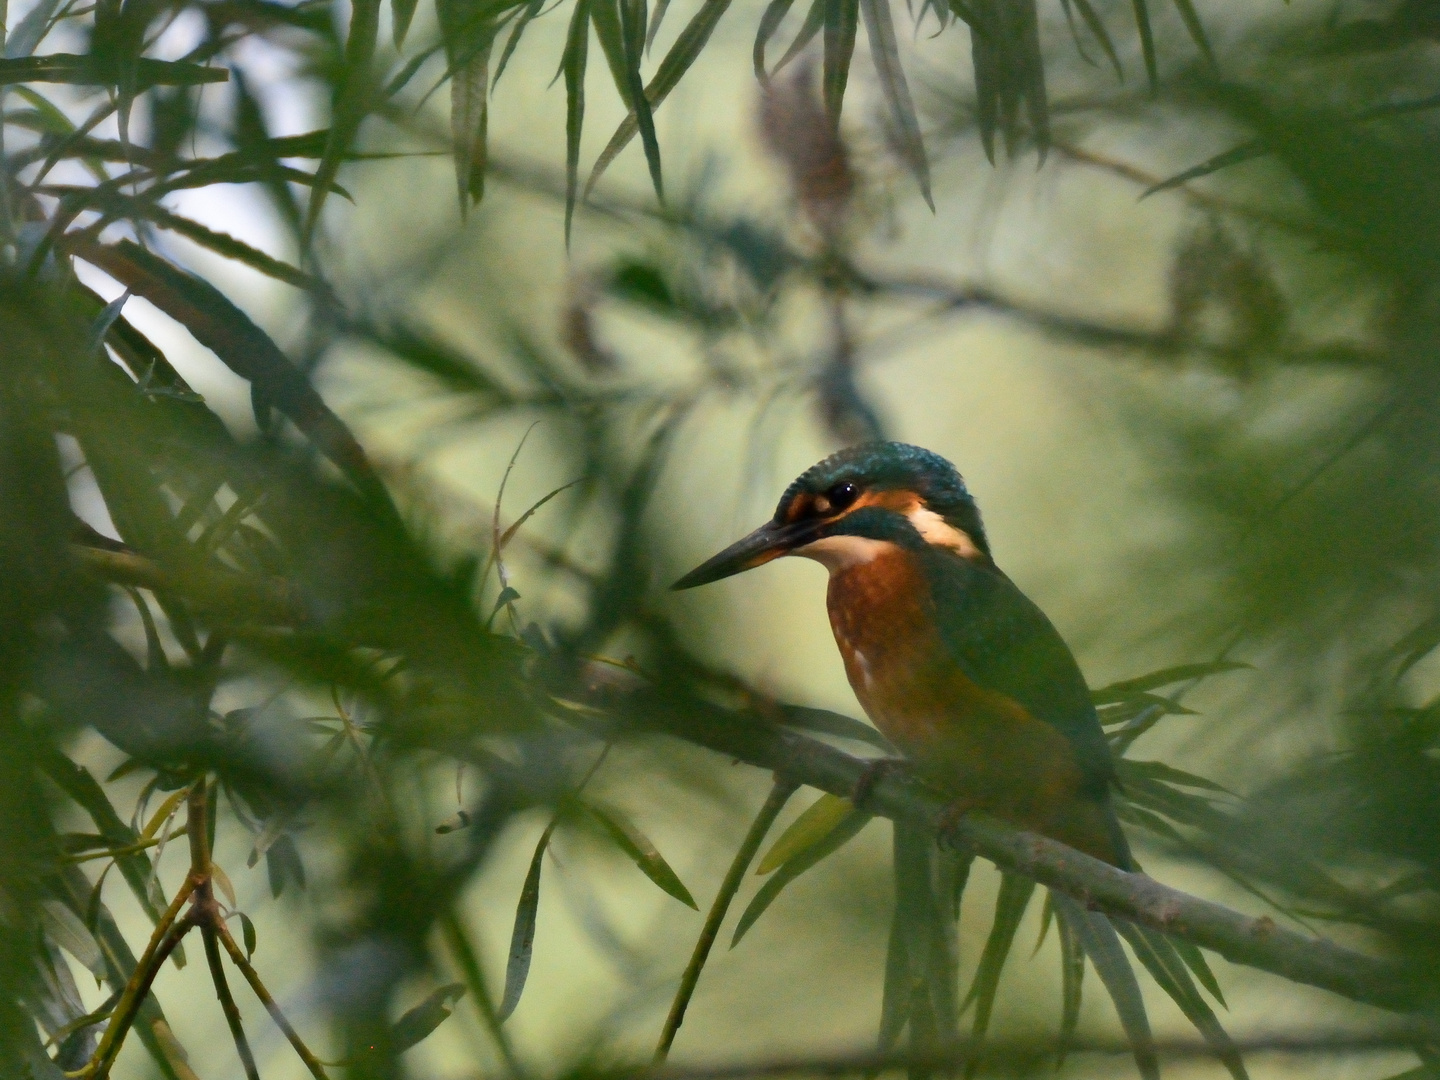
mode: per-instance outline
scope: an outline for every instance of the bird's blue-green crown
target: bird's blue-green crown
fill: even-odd
[[[788,507],[798,495],[823,493],[849,481],[864,490],[909,490],[920,496],[926,506],[969,535],[977,547],[988,555],[989,548],[979,510],[960,473],[950,461],[927,449],[899,442],[882,441],[862,444],[840,450],[814,465],[795,480],[786,490],[777,506],[776,520],[784,519]]]

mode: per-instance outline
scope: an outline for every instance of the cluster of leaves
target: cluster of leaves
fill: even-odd
[[[462,197],[478,197],[490,166],[484,140],[489,93],[542,4],[439,5],[440,41],[378,72],[379,0],[357,1],[343,36],[325,10],[240,0],[181,6],[128,1],[80,8],[42,0],[10,30],[0,65],[5,141],[0,363],[0,739],[16,750],[0,760],[0,1062],[8,1075],[103,1077],[130,1028],[167,1078],[193,1075],[147,980],[185,953],[174,926],[196,927],[262,995],[254,925],[214,860],[194,855],[185,885],[166,891],[160,857],[181,833],[207,853],[219,819],[251,833],[250,863],[265,861],[274,895],[306,884],[299,829],[325,829],[345,868],[320,973],[332,993],[331,1054],[355,1075],[395,1076],[397,1057],[440,1024],[464,991],[513,1069],[503,1021],[521,1000],[536,936],[543,859],[557,830],[586,830],[682,904],[697,905],[673,869],[625,811],[584,794],[609,745],[645,729],[639,695],[601,680],[583,659],[627,634],[644,666],[624,673],[682,712],[740,700],[736,716],[780,712],[794,726],[874,743],[872,731],[829,714],[776,706],[697,661],[646,594],[659,554],[644,517],[678,434],[706,390],[804,396],[839,440],[884,433],[884,422],[859,389],[847,312],[922,297],[1008,312],[1067,339],[1167,358],[1346,360],[1393,377],[1383,420],[1397,446],[1428,446],[1435,241],[1430,144],[1383,125],[1418,114],[1422,100],[1386,106],[1383,116],[1278,106],[1230,87],[1203,98],[1255,134],[1174,181],[1178,185],[1265,153],[1279,159],[1312,199],[1305,234],[1394,289],[1391,320],[1375,353],[1298,347],[1284,334],[1280,294],[1234,288],[1237,266],[1268,282],[1232,245],[1195,245],[1192,265],[1231,260],[1212,276],[1189,274],[1174,326],[1150,333],[1079,322],[978,289],[889,279],[854,262],[841,236],[853,184],[836,129],[861,14],[905,161],[926,188],[927,157],[898,57],[890,6],[875,0],[814,0],[781,66],[824,32],[819,109],[801,82],[771,99],[776,132],[825,128],[802,157],[795,139],[776,138],[820,247],[750,220],[715,218],[697,201],[664,217],[613,206],[653,247],[596,271],[594,301],[572,312],[574,361],[518,334],[495,370],[418,327],[337,299],[310,242],[366,116],[400,117],[397,99],[432,55],[445,54]],[[1398,648],[1349,753],[1243,804],[1204,779],[1128,755],[1138,737],[1185,707],[1157,691],[1226,669],[1225,663],[1162,672],[1095,692],[1125,784],[1124,817],[1160,844],[1197,856],[1294,914],[1368,926],[1403,944],[1434,943],[1435,831],[1395,829],[1396,820],[1434,821],[1435,705],[1405,706],[1403,677],[1437,642],[1432,614]],[[519,637],[521,601],[504,561],[530,511],[502,530],[498,505],[490,551],[443,559],[306,376],[307,366],[343,341],[367,344],[462,402],[466,427],[521,412],[544,415],[573,436],[580,482],[555,508],[612,522],[614,537],[598,569],[531,544],[580,599],[580,624]],[[897,899],[880,1040],[922,1049],[953,1039],[967,1008],[982,1038],[1034,882],[1009,874],[970,990],[959,993],[954,928],[969,861],[897,828]],[[661,189],[653,112],[701,52],[729,0],[705,0],[646,82],[641,71],[666,9],[628,0],[575,0],[562,61],[569,107],[567,170],[552,192],[569,217],[576,205],[586,55],[593,30],[630,114],[597,163],[590,183],[637,133]],[[1117,934],[1239,1077],[1244,1070],[1201,991],[1224,1003],[1207,963],[1192,946],[1100,917],[1052,892],[1042,924],[1061,937],[1062,1034],[1074,1033],[1087,957],[1111,995],[1147,1075],[1156,1067],[1137,981]],[[985,143],[1053,145],[1033,1],[960,0],[917,13],[969,25],[977,79],[972,116]],[[277,139],[237,64],[222,152],[201,157],[195,86],[225,78],[238,41],[255,33],[299,56],[334,98],[329,129]],[[698,391],[613,387],[593,323],[605,304],[638,307],[700,333],[710,362]],[[459,898],[512,820],[538,806],[552,814],[523,882],[502,993],[491,995]],[[169,232],[302,291],[315,313],[315,352],[297,364],[211,282],[187,272],[156,242]],[[240,442],[125,312],[129,296],[145,298],[249,384],[261,439]],[[865,812],[826,796],[799,818],[759,860],[767,879],[736,923],[737,944],[790,882],[860,832]],[[185,190],[231,183],[261,184],[306,260],[290,263],[175,212],[165,201]],[[834,339],[818,358],[781,359],[746,381],[719,348],[731,334],[754,335],[771,355],[789,288],[819,289],[834,311]],[[781,783],[752,827],[709,914],[661,1042],[669,1047],[736,889],[793,789]],[[1375,776],[1405,775],[1412,800],[1358,809],[1330,852],[1304,853],[1305,798],[1376,790]],[[464,765],[480,782],[451,822],[424,821],[393,793],[436,761]],[[1372,890],[1342,886],[1326,865],[1379,850],[1408,872]],[[1238,343],[1205,341],[1190,314],[1215,297],[1249,303]],[[80,524],[70,507],[68,469],[91,474],[119,541]],[[186,9],[203,14],[201,40],[179,61],[144,56],[163,27]],[[105,891],[122,881],[156,929],[147,949],[122,934]],[[76,760],[76,737],[94,730],[128,758],[102,782]],[[1064,9],[1119,68],[1118,53],[1095,6],[1073,0]],[[245,1069],[255,1071],[216,956],[206,956]],[[50,34],[81,22],[89,53],[33,55]],[[758,72],[791,5],[774,0],[762,16],[755,52]],[[76,276],[76,260],[103,271],[126,291],[109,304]],[[1151,84],[1160,85],[1146,3],[1133,6]],[[67,955],[108,989],[98,1009],[85,1005]],[[390,997],[414,973],[437,985],[408,1011]],[[1411,498],[1424,458],[1399,461],[1392,489]],[[416,7],[394,2],[395,45],[403,44]],[[178,904],[195,894],[210,914],[177,923]],[[149,106],[149,140],[131,138],[131,112]],[[104,89],[91,97],[46,96],[45,84]],[[746,282],[739,295],[713,287],[723,267]],[[121,595],[134,609],[131,635],[110,604]],[[320,1076],[328,1067],[296,1036],[304,1063]],[[1189,1],[1175,7],[1208,52]],[[129,815],[121,795],[143,776]],[[493,45],[509,29],[492,77]],[[113,116],[118,138],[95,134]]]

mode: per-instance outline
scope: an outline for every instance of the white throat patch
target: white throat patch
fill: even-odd
[[[967,533],[951,525],[940,514],[921,506],[916,506],[905,514],[915,529],[927,543],[947,548],[967,559],[983,558],[983,553]]]
[[[884,554],[895,549],[896,545],[888,541],[850,535],[835,535],[817,540],[792,550],[789,554],[811,559],[822,564],[832,573],[867,563]]]

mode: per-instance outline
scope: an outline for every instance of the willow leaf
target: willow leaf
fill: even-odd
[[[1180,665],[1159,670],[1129,679],[1116,682],[1092,691],[1092,702],[1097,705],[1123,700],[1128,697],[1179,682],[1203,678],[1211,675],[1252,668],[1252,665],[1236,661],[1223,660],[1209,662]]]
[[[565,81],[567,106],[566,129],[566,196],[564,232],[567,249],[570,241],[574,210],[577,198],[579,153],[585,108],[585,77],[588,49],[591,0],[576,0],[561,61],[561,68]]]
[[[794,0],[770,0],[760,21],[752,51],[752,61],[756,77],[762,84],[768,81],[765,59],[766,49],[770,40],[778,30],[784,19],[793,5]]]
[[[466,986],[462,983],[453,983],[436,989],[425,1000],[402,1015],[393,1025],[391,1031],[391,1047],[394,1053],[401,1053],[422,1041],[452,1014],[455,1004],[466,994]]]
[[[487,33],[481,46],[454,71],[451,77],[451,126],[457,187],[462,213],[466,211],[472,199],[476,204],[483,198],[487,157],[489,62],[494,33]]]
[[[890,110],[901,155],[912,172],[927,204],[933,212],[935,208],[931,193],[928,160],[915,109],[900,60],[889,0],[859,0],[873,60],[883,95]]]
[[[1144,199],[1154,194],[1182,186],[1191,181],[1214,173],[1226,168],[1261,157],[1270,152],[1268,147],[1262,140],[1252,140],[1215,155],[1201,163],[1164,180],[1146,189],[1139,198]],[[1235,665],[1240,668],[1249,665]]]
[[[782,704],[778,706],[780,723],[801,729],[859,741],[892,754],[896,753],[895,747],[879,731],[867,724],[846,715],[828,710],[809,707]]]
[[[872,816],[856,809],[821,843],[811,847],[780,867],[757,893],[741,916],[732,938],[731,947],[736,946],[758,919],[789,883],[841,847],[861,831]]]
[[[391,0],[393,42],[397,51],[401,49],[414,15],[417,5],[417,0]]]
[[[1179,939],[1169,939],[1170,943],[1186,965],[1205,988],[1220,1005],[1228,1009],[1223,993],[1214,974],[1200,949],[1190,942]]]
[[[822,95],[832,126],[838,128],[858,26],[860,0],[825,0],[825,15],[823,39]]]
[[[850,800],[826,793],[799,816],[781,835],[762,858],[756,870],[757,875],[768,874],[815,845],[822,842],[854,812],[854,807]]]
[[[1184,963],[1167,938],[1159,932],[1117,919],[1114,926],[1127,940],[1138,957],[1157,983],[1176,1004],[1210,1045],[1235,1080],[1248,1080],[1248,1075],[1238,1050],[1196,988]]]
[[[1108,991],[1129,1040],[1142,1080],[1159,1080],[1159,1067],[1154,1042],[1139,985],[1114,927],[1103,914],[1088,911],[1072,898],[1060,893],[1054,893],[1057,916],[1066,921]]]
[[[991,1018],[1002,971],[1020,924],[1037,885],[1033,879],[1018,874],[1004,873],[997,898],[993,923],[969,991],[961,1008],[973,1002],[976,1008],[971,1038],[977,1043],[984,1039]],[[979,1061],[974,1058],[967,1069],[967,1076],[973,1076]]]
[[[1212,70],[1217,66],[1216,58],[1201,20],[1191,0],[1174,0],[1175,5],[1181,16],[1192,39],[1204,55]]]
[[[1118,80],[1123,83],[1124,75],[1120,59],[1110,36],[1103,22],[1089,0],[1071,0],[1093,36],[1099,44],[1114,68]]]
[[[586,809],[600,824],[614,842],[652,882],[665,892],[694,910],[698,910],[698,906],[690,893],[650,839],[642,832],[621,812],[613,808],[602,808],[588,803]]]
[[[1158,91],[1158,73],[1156,49],[1153,30],[1148,9],[1147,0],[1132,0],[1136,24],[1140,36],[1145,66],[1149,83],[1152,93]]]
[[[530,0],[526,4],[513,27],[500,56],[492,81],[492,90],[498,83],[524,31],[544,6],[545,0]]]
[[[636,117],[652,180],[656,187],[657,197],[664,198],[659,178],[659,152],[649,100],[645,95],[639,72],[639,53],[632,55],[633,17],[626,14],[630,0],[592,0],[592,20],[619,96],[632,116]]]
[[[775,67],[775,74],[784,69],[808,46],[825,26],[826,0],[812,0],[811,6],[801,26],[791,44]]]
[[[1067,1046],[1073,1038],[1078,1026],[1083,995],[1083,980],[1085,972],[1085,954],[1079,938],[1062,916],[1056,920],[1061,952],[1062,994],[1062,1013],[1059,1037],[1059,1058],[1062,1063]],[[1053,907],[1053,893],[1050,898]]]
[[[532,958],[538,908],[543,859],[559,820],[558,816],[546,827],[537,844],[519,896],[507,962],[505,983],[502,999],[497,1009],[497,1018],[502,1021],[509,1017],[519,1002],[527,980]]]
[[[326,198],[365,115],[370,94],[371,65],[378,35],[380,0],[354,0],[351,6],[351,21],[344,52],[344,77],[338,90],[334,117],[324,150],[317,166],[302,235],[304,248],[308,248]]]
[[[670,48],[644,92],[651,109],[657,109],[698,57],[721,19],[730,6],[731,0],[705,0]],[[637,117],[632,113],[622,121],[597,160],[586,183],[585,191],[587,195],[619,153],[628,145],[639,129]]]

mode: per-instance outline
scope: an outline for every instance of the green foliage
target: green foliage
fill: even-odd
[[[390,5],[392,52],[381,39],[383,5],[357,0],[337,23],[327,6],[249,1],[71,6],[41,0],[10,20],[0,72],[4,160],[0,215],[0,839],[0,1073],[103,1077],[131,1032],[163,1077],[193,1076],[162,1008],[209,1008],[167,996],[163,970],[195,928],[243,1070],[257,1071],[224,971],[239,971],[312,1075],[388,1076],[465,1001],[509,1074],[523,1074],[503,1024],[521,1004],[541,934],[541,874],[556,836],[598,839],[686,909],[697,899],[645,831],[674,812],[643,783],[583,794],[610,746],[654,752],[654,715],[768,726],[886,751],[885,739],[857,719],[782,701],[707,663],[652,596],[666,561],[655,498],[700,404],[721,395],[755,404],[754,476],[770,450],[767,410],[800,400],[833,442],[885,433],[848,328],[855,311],[912,311],[914,298],[1005,313],[1061,341],[1230,380],[1238,397],[1275,371],[1359,373],[1373,393],[1362,413],[1285,438],[1209,430],[1187,414],[1166,431],[1178,468],[1227,624],[1176,656],[1220,656],[1114,681],[1092,694],[1117,762],[1119,812],[1146,855],[1190,861],[1232,879],[1279,916],[1363,930],[1427,979],[1437,968],[1440,704],[1421,677],[1440,640],[1434,589],[1440,526],[1433,509],[1437,226],[1430,62],[1375,73],[1429,31],[1411,16],[1315,25],[1232,58],[1206,35],[1215,17],[1184,0],[1167,9],[1204,61],[1195,71],[1168,71],[1158,5],[1061,2],[1083,62],[1095,47],[1111,67],[1088,85],[1121,97],[1052,103],[1041,8],[1031,0],[930,0],[899,25],[889,0],[812,0],[773,71],[766,55],[792,13],[791,0],[759,8],[752,63],[770,101],[809,141],[771,137],[804,228],[672,195],[664,216],[595,195],[628,241],[573,302],[563,356],[530,326],[510,325],[492,356],[452,345],[416,311],[374,305],[331,284],[342,219],[367,162],[444,149],[466,210],[506,171],[488,148],[490,96],[537,19],[567,19],[558,64],[566,101],[564,173],[530,183],[571,224],[600,177],[637,134],[657,198],[665,189],[655,114],[705,50],[730,0],[701,0],[655,62],[666,2],[437,3],[434,40],[411,0]],[[1112,161],[1141,196],[1172,192],[1205,219],[1174,259],[1171,324],[1151,332],[1087,321],[983,288],[949,289],[872,267],[863,255],[864,204],[841,117],[862,22],[895,156],[932,209],[948,210],[930,171],[946,121],[994,148],[1080,158],[1086,126],[1153,107],[1121,86],[1132,21],[1149,92],[1176,116],[1227,124],[1228,147],[1169,177]],[[497,420],[546,418],[572,476],[502,527],[503,485],[486,540],[457,555],[431,531],[422,492],[372,457],[311,379],[317,364],[346,347],[362,347],[454,409],[427,437],[472,433]],[[974,857],[899,825],[878,1042],[915,1059],[953,1052],[972,1004],[971,1052],[987,1037],[1035,881],[1006,873],[964,998],[959,916]],[[1235,1080],[1246,1067],[1205,996],[1224,1004],[1220,980],[1194,943],[1100,914],[1051,889],[1042,918],[1058,949],[1059,1047],[1076,1041],[1087,965],[1096,969],[1145,1078],[1160,1068],[1135,964],[1164,991]],[[1254,786],[1223,782],[1133,751],[1147,734],[1227,722],[1191,693],[1251,668],[1302,668],[1345,648],[1349,658],[1333,753],[1283,764]],[[296,1030],[264,985],[273,955],[212,853],[216,830],[242,831],[279,904],[324,890],[326,925],[317,938],[325,1003]],[[872,818],[862,802],[822,794],[764,854],[730,945],[798,900],[782,891],[859,835]],[[489,985],[463,898],[515,825],[540,813],[547,822],[518,889],[503,988]],[[708,350],[695,387],[628,377],[594,325],[620,311],[696,336]],[[952,37],[965,27],[974,71],[958,124],[909,86],[899,42],[930,15]],[[238,434],[141,327],[136,299],[164,314],[249,388],[257,434]],[[171,244],[174,236],[295,290],[306,331],[286,348]],[[251,38],[291,60],[331,119],[323,129],[277,137],[241,45]],[[661,1047],[667,1051],[750,864],[794,787],[781,779],[741,846],[692,953]],[[280,256],[181,213],[175,196],[228,185],[263,191],[287,249]],[[1325,302],[1312,252],[1345,290],[1379,295],[1381,313],[1348,340],[1315,342],[1301,333]],[[579,183],[591,33],[627,115]],[[550,621],[505,565],[512,542],[561,582],[578,615]],[[777,347],[793,304],[808,298],[833,316],[834,340],[801,362]],[[538,513],[605,524],[605,551],[587,562],[530,534]],[[451,89],[449,140],[427,133],[410,86],[426,70]],[[182,12],[204,29],[181,59],[144,55]],[[80,521],[71,504],[77,469],[92,478],[113,538]],[[440,816],[413,794],[462,766],[473,782]],[[820,86],[777,74],[820,38]],[[85,749],[104,742],[125,760],[101,780]],[[1284,181],[1254,184],[1268,205],[1230,195],[1263,167]],[[655,772],[714,792],[667,757]],[[122,290],[110,301],[86,284],[98,269]],[[738,341],[766,358],[746,367],[726,351]],[[1230,319],[1218,338],[1201,317],[1218,305]],[[192,860],[177,883],[172,854],[184,847]],[[142,927],[116,916],[133,899]],[[1433,1038],[1415,1041],[1433,1072]]]

